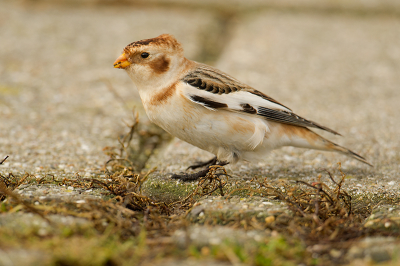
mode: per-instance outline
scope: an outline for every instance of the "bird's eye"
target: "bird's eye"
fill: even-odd
[[[147,58],[149,55],[149,53],[145,52],[144,51],[141,55],[142,58]]]

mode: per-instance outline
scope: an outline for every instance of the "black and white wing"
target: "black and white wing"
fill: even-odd
[[[297,126],[306,127],[318,128],[340,136],[340,134],[333,130],[312,121],[303,118],[295,114],[287,107],[268,96],[218,70],[203,64],[199,64],[198,67],[186,75],[182,80],[189,85],[184,92],[185,96],[192,101],[212,110],[222,109],[238,112],[242,112],[261,116],[268,120]]]

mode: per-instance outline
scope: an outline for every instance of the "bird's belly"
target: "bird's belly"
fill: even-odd
[[[255,123],[251,119],[239,114],[222,110],[209,110],[201,106],[188,101],[184,101],[179,104],[173,101],[162,106],[145,108],[150,120],[171,134],[193,145],[210,152],[220,157],[238,157],[243,151],[251,151],[257,144],[262,142],[265,132],[261,132],[261,136],[254,140],[254,136],[257,129]],[[221,158],[232,161],[230,158]],[[257,142],[254,146],[254,141]]]

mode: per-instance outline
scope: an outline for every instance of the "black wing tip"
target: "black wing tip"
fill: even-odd
[[[257,108],[257,114],[263,116],[268,120],[276,121],[276,122],[293,125],[307,128],[309,127],[324,130],[333,134],[336,135],[342,136],[341,134],[329,128],[312,121],[304,118],[292,112],[281,110],[272,109],[261,106]],[[247,110],[242,110],[245,111]]]

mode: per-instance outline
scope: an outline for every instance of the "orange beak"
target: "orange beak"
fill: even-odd
[[[124,52],[122,55],[118,57],[114,63],[114,68],[120,68],[124,69],[130,65],[132,64],[127,60],[128,58],[126,54]]]

